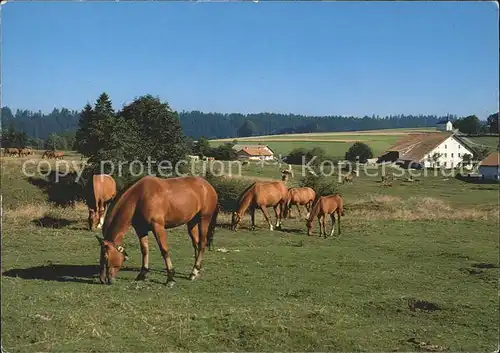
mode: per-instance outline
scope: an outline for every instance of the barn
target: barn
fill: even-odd
[[[472,150],[460,139],[452,133],[446,132],[438,133],[428,133],[410,134],[392,146],[387,150],[378,158],[378,162],[393,162],[404,167],[429,168],[429,167],[450,168],[455,168],[463,162],[463,158],[465,154],[473,155]]]
[[[497,151],[490,154],[484,159],[480,162],[479,167],[479,173],[483,176],[481,177],[485,179],[500,180],[500,170],[499,165],[500,157],[500,153]]]

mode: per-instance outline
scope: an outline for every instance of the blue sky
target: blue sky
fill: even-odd
[[[275,112],[317,115],[428,114],[477,114],[481,119],[498,110],[499,85],[498,28],[498,7],[492,2],[264,2],[226,3],[190,2],[62,2],[8,3],[2,7],[2,106],[50,112],[54,106],[80,110],[87,101],[93,102],[102,91],[109,92],[116,109],[138,96],[149,93],[169,102],[174,110],[199,110],[207,112]]]

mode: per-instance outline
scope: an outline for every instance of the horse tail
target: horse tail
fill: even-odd
[[[213,242],[213,238],[217,221],[217,217],[220,209],[220,205],[218,203],[213,213],[208,227],[207,238],[207,242],[208,250],[211,251],[212,249]]]

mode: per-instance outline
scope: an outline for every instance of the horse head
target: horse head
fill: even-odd
[[[114,242],[102,239],[96,235],[96,237],[99,242],[101,247],[100,266],[100,271],[99,275],[101,283],[112,284],[115,278],[123,264],[128,258],[128,255],[123,246],[114,244]]]

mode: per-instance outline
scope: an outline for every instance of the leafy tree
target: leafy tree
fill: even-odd
[[[455,126],[463,133],[468,134],[477,134],[481,132],[481,123],[477,116],[473,115],[471,115],[464,118],[459,119],[455,122]]]
[[[235,150],[233,148],[234,145],[231,143],[227,143],[220,145],[215,148],[210,148],[206,152],[206,156],[211,157],[213,157],[218,160],[236,160],[237,158],[237,154]]]
[[[45,149],[52,150],[68,150],[68,145],[67,140],[63,137],[54,133],[49,136],[45,142],[44,147]]]
[[[488,131],[491,133],[498,134],[499,132],[499,127],[498,122],[499,112],[496,113],[489,116],[488,115],[487,121]]]
[[[366,163],[367,159],[373,158],[373,152],[371,148],[366,144],[362,142],[355,142],[349,149],[345,154],[345,159],[352,162],[355,162],[359,160],[360,163]]]
[[[208,140],[204,137],[200,137],[196,143],[194,145],[193,149],[193,153],[200,156],[200,157],[207,156],[207,152],[208,154],[211,148]]]
[[[471,154],[465,153],[467,154],[464,154],[462,158],[463,162],[463,164],[468,165],[472,162],[473,156]]]
[[[489,153],[490,152],[487,148],[479,147],[472,147],[472,149],[474,153],[474,158],[479,161],[484,159]]]
[[[28,137],[24,131],[17,131],[11,123],[6,131],[2,130],[2,146],[9,148],[9,147],[22,148],[26,147],[28,141]]]
[[[237,135],[238,133],[238,137],[246,137],[254,135],[257,130],[257,129],[253,121],[249,119],[246,119],[243,124],[242,124],[238,130]]]

